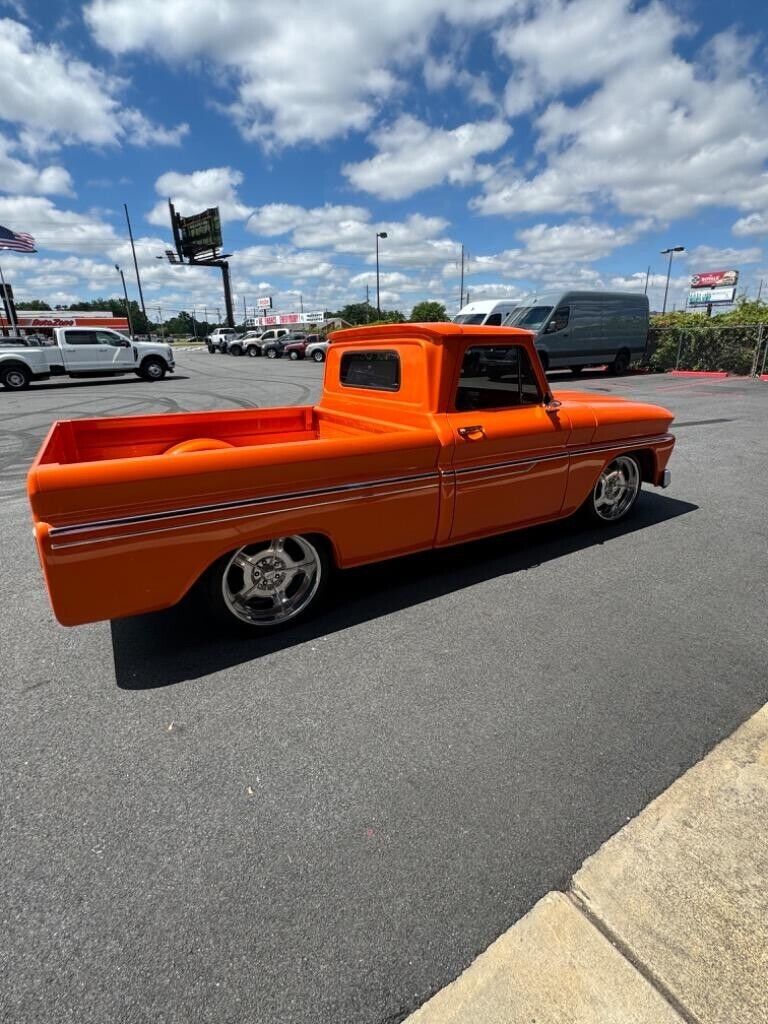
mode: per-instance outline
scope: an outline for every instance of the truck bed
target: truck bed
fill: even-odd
[[[394,424],[383,424],[319,410],[313,407],[287,407],[281,408],[206,412],[59,421],[55,423],[34,465],[66,465],[178,454],[171,451],[184,443],[208,440],[224,443],[220,447],[243,448],[306,441],[360,436],[404,429]]]

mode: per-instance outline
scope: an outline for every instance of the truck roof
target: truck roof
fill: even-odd
[[[335,344],[341,343],[365,345],[387,340],[416,337],[437,344],[464,336],[481,337],[523,335],[531,338],[533,333],[522,328],[457,324],[450,322],[436,322],[434,323],[405,323],[358,327],[334,332],[331,336]]]

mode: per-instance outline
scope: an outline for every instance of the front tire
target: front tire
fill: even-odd
[[[26,390],[29,386],[32,377],[31,373],[27,367],[19,364],[3,367],[0,371],[0,382],[4,389],[11,391],[19,391]]]
[[[229,553],[214,563],[202,579],[202,587],[210,612],[219,622],[252,634],[276,631],[305,617],[318,607],[329,583],[333,567],[328,545],[322,538],[294,535],[247,545]]]
[[[289,354],[289,359],[293,361],[298,361],[299,357],[299,355],[297,351],[291,351]]]
[[[312,358],[316,363],[320,363],[324,362],[325,358],[325,353],[321,350],[317,350],[312,353]]]
[[[243,355],[243,349],[241,345],[238,344],[229,346],[228,351],[231,355],[235,356],[239,356]]]
[[[273,348],[269,348],[266,352],[267,358],[272,359],[276,359],[278,354],[277,350]]]
[[[249,346],[246,351],[248,356],[252,358],[258,357],[261,354],[256,346]]]
[[[607,525],[616,523],[626,518],[633,510],[641,489],[642,479],[641,467],[636,457],[631,455],[621,455],[612,460],[602,471],[583,508],[586,519],[594,524]]]
[[[167,370],[166,364],[160,359],[156,357],[148,357],[142,363],[138,371],[140,378],[149,382],[153,382],[161,380],[165,377]]]

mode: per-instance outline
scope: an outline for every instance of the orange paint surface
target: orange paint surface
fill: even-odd
[[[645,480],[658,485],[675,441],[668,432],[673,415],[658,406],[577,392],[557,392],[558,406],[544,403],[550,388],[536,355],[531,334],[521,330],[437,324],[402,324],[338,332],[328,350],[323,395],[316,406],[61,421],[54,424],[29,472],[28,489],[39,553],[55,615],[66,626],[165,608],[178,602],[215,560],[238,547],[278,536],[319,533],[329,539],[338,565],[344,568],[568,516],[585,501],[605,465],[624,451],[640,454]],[[468,346],[520,344],[530,356],[541,398],[537,404],[470,412],[456,412],[454,403],[464,351]],[[345,352],[396,351],[401,366],[399,391],[379,391],[340,383],[340,364]]]

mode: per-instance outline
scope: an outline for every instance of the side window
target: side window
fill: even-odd
[[[527,352],[521,346],[471,346],[465,352],[455,402],[455,411],[465,411],[508,408],[537,404],[541,401],[537,382]]]
[[[67,330],[65,333],[66,343],[70,345],[95,345],[100,343],[97,337],[97,332],[89,331]]]
[[[123,337],[110,331],[97,331],[98,344],[103,345],[109,345],[113,347],[122,347]]]
[[[400,389],[400,363],[398,354],[393,351],[371,351],[367,352],[345,352],[341,358],[340,381],[343,386],[395,392]]]
[[[502,315],[499,311],[498,313],[494,313],[488,316],[484,323],[487,326],[500,326],[502,321]]]
[[[551,319],[547,325],[545,333],[553,333],[558,332],[564,329],[568,326],[570,314],[570,306],[561,306],[556,309]]]

